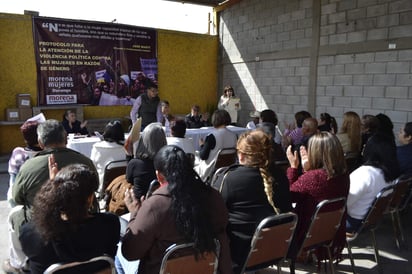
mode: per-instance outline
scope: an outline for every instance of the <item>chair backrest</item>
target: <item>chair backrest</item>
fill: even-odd
[[[123,160],[117,160],[111,161],[107,163],[104,169],[103,182],[103,186],[102,190],[104,193],[104,191],[110,183],[113,180],[119,176],[125,174],[128,161],[125,159]]]
[[[292,239],[297,222],[297,215],[293,213],[282,213],[284,214],[274,215],[267,217],[260,222],[255,231],[251,243],[249,253],[242,270],[240,273],[244,273],[246,271],[252,271],[264,268],[277,263],[285,258],[288,252],[290,243]]]
[[[237,152],[236,148],[232,147],[234,148],[224,148],[219,151],[218,154],[215,164],[214,169],[216,170],[222,167],[229,166],[236,163],[237,161]]]
[[[347,198],[343,197],[333,199],[325,200],[318,203],[314,212],[311,219],[311,222],[305,234],[305,238],[301,246],[301,250],[310,250],[315,248],[319,246],[329,246],[331,245],[340,226],[346,207],[346,199]]]
[[[373,229],[377,227],[377,226],[383,218],[383,216],[387,211],[393,197],[394,191],[394,185],[389,185],[380,191],[376,196],[363,221],[360,227],[357,232],[358,233],[366,228]]]
[[[44,274],[115,274],[114,260],[110,256],[103,256],[95,257],[89,260],[81,262],[64,263],[57,263],[50,266],[45,270]]]
[[[412,177],[400,177],[397,181],[394,186],[394,191],[392,199],[389,207],[389,211],[395,211],[399,210],[400,211],[404,209],[408,204],[411,196]]]
[[[195,273],[200,274],[213,274],[217,273],[218,263],[220,251],[220,245],[218,241],[214,241],[216,242],[216,250],[213,252],[208,252],[195,256],[194,243],[175,244],[171,245],[166,251],[165,255],[163,257],[159,274],[191,274]]]

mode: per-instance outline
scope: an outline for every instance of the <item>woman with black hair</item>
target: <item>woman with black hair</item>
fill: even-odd
[[[408,122],[401,128],[399,133],[398,135],[398,139],[401,145],[397,147],[397,157],[399,162],[401,174],[408,175],[412,175],[412,122]]]
[[[226,227],[228,220],[228,213],[222,198],[218,192],[203,182],[194,171],[186,154],[180,147],[169,145],[160,149],[153,160],[156,171],[156,176],[160,186],[148,199],[140,202],[130,192],[126,193],[125,202],[131,214],[131,218],[116,257],[116,266],[118,273],[136,273],[137,266],[134,262],[135,269],[131,270],[126,260],[139,260],[138,267],[138,274],[159,273],[161,261],[165,251],[173,243],[194,242],[195,248],[200,253],[215,250],[214,238],[220,241],[221,248],[219,260],[219,273],[231,273],[229,247],[226,232]]]
[[[120,225],[118,217],[111,214],[101,213],[93,214],[89,213],[89,209],[92,205],[94,194],[98,186],[98,175],[85,165],[79,164],[70,165],[63,168],[56,174],[57,169],[50,157],[49,162],[49,169],[51,173],[50,180],[44,184],[37,194],[34,201],[32,221],[22,226],[20,238],[24,253],[28,256],[31,274],[43,273],[48,266],[55,263],[67,263],[77,261],[83,261],[103,255],[115,256],[120,233]]]
[[[126,152],[123,147],[125,139],[124,135],[124,131],[120,121],[116,120],[110,122],[106,125],[105,130],[102,136],[103,140],[99,142],[93,144],[90,158],[95,165],[99,175],[99,191],[101,195],[104,190],[103,181],[104,171],[105,167],[109,162],[117,160],[126,160]]]
[[[347,210],[348,214],[347,218],[346,227],[347,232],[353,232],[357,230],[371,205],[376,195],[385,187],[392,183],[400,174],[399,164],[396,155],[396,147],[391,136],[383,133],[378,133],[371,136],[367,142],[363,151],[363,164],[350,174],[350,187],[347,202]]]

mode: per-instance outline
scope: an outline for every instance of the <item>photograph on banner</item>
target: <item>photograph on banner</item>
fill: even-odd
[[[157,60],[157,34],[156,29],[111,23],[73,20],[43,17],[33,17],[36,62],[38,77],[38,104],[42,106],[62,104],[107,105],[133,105],[134,100],[141,94],[145,92],[146,87],[153,82],[157,84],[158,77]]]

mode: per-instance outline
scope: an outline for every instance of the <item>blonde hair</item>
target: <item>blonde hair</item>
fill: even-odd
[[[345,133],[347,134],[350,141],[350,148],[351,152],[360,152],[361,148],[361,120],[359,116],[356,112],[350,111],[345,113],[344,114],[344,118],[343,123],[341,127],[341,133]]]
[[[264,191],[265,191],[269,204],[272,206],[277,215],[280,211],[276,207],[273,201],[273,189],[274,179],[271,175],[268,169],[271,160],[272,150],[272,141],[268,135],[264,131],[260,129],[255,130],[246,132],[241,135],[237,143],[237,148],[238,152],[244,156],[244,165],[246,166],[255,167],[259,168],[260,173],[263,180]]]
[[[325,169],[327,173],[329,179],[336,177],[345,173],[346,171],[346,163],[343,150],[339,140],[335,135],[328,132],[321,132],[314,135],[309,139],[308,148],[308,159],[310,167],[309,170],[320,169]]]

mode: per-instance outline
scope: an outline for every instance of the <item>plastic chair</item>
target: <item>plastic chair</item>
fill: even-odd
[[[104,173],[103,177],[102,188],[101,190],[103,194],[108,185],[116,178],[121,175],[124,175],[126,172],[126,170],[128,162],[125,158],[124,160],[117,160],[111,161],[107,163],[104,169]]]
[[[284,214],[275,215],[267,217],[260,222],[254,233],[251,243],[248,255],[240,273],[259,270],[277,264],[277,269],[279,274],[281,273],[281,264],[285,259],[286,255],[287,255],[297,222],[297,215],[293,213],[282,213]]]
[[[374,248],[375,260],[377,264],[379,273],[382,273],[379,257],[379,252],[376,241],[375,231],[379,225],[382,220],[385,213],[388,209],[392,200],[394,192],[394,185],[389,185],[383,189],[376,195],[375,199],[371,205],[361,225],[355,233],[347,233],[346,236],[347,247],[353,273],[355,273],[355,266],[353,256],[351,249],[351,242],[355,240],[360,233],[365,230],[369,230],[372,235],[372,239]]]
[[[62,263],[57,263],[50,266],[45,270],[44,274],[114,274],[116,273],[114,265],[114,261],[110,256],[102,255],[104,256],[95,257],[89,260],[80,262]]]
[[[213,274],[217,273],[218,263],[220,251],[220,245],[218,241],[214,241],[216,242],[216,250],[213,252],[208,252],[195,256],[195,251],[193,243],[176,244],[171,245],[167,250],[162,260],[159,274],[194,274],[192,273],[201,274]]]
[[[391,215],[392,222],[394,230],[394,234],[397,247],[401,250],[401,246],[407,246],[407,242],[403,232],[399,211],[400,212],[405,209],[409,203],[412,193],[411,189],[412,185],[412,177],[402,177],[397,180],[394,186],[394,191],[393,195],[388,211]]]
[[[333,199],[325,200],[318,203],[311,218],[311,222],[305,234],[305,237],[297,254],[297,255],[303,251],[308,251],[313,250],[319,247],[324,247],[327,249],[328,261],[331,269],[331,273],[335,273],[331,252],[330,248],[338,230],[341,225],[343,216],[346,209],[346,198],[343,197]],[[290,272],[295,274],[295,264],[296,258],[291,258],[290,268]]]

